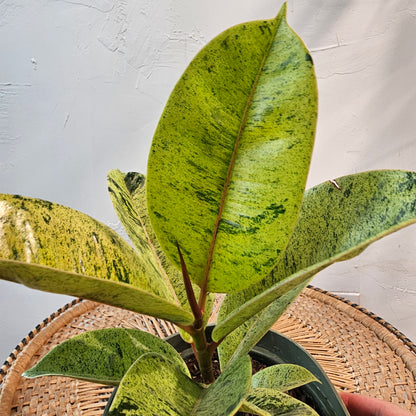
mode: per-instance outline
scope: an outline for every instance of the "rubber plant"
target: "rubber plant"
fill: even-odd
[[[134,248],[108,227],[81,213],[50,202],[13,195],[2,195],[0,201],[0,278],[45,291],[66,294],[109,304],[170,321],[178,327],[184,339],[192,343],[205,384],[193,381],[179,354],[163,340],[139,330],[112,328],[84,333],[61,343],[24,376],[63,375],[119,387],[110,411],[110,415],[233,415],[240,409],[256,415],[316,414],[310,407],[283,393],[287,388],[316,380],[312,374],[295,366],[271,367],[252,377],[249,352],[317,272],[336,262],[348,259],[362,252],[370,243],[416,221],[416,173],[401,171],[374,171],[356,174],[329,181],[304,191],[313,145],[317,112],[317,90],[312,59],[304,44],[288,26],[284,5],[276,18],[240,24],[225,31],[208,43],[194,58],[171,93],[155,133],[149,156],[147,176],[115,170],[108,174],[108,187],[113,204]],[[215,293],[225,293],[211,341],[207,341],[205,330]],[[217,349],[223,373],[214,381],[212,357]]]

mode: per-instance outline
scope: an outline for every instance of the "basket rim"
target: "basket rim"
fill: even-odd
[[[384,319],[372,312],[356,303],[349,300],[331,292],[308,284],[307,288],[337,300],[362,313],[372,319],[376,322],[382,326],[400,340],[407,347],[414,353],[416,354],[416,344],[410,339],[402,332],[393,325]]]
[[[365,315],[385,329],[401,342],[409,350],[416,355],[416,344],[411,341],[406,335],[384,319],[360,305],[345,298],[329,291],[309,284],[306,289],[311,293],[320,294],[327,297],[325,302],[334,306],[339,302]],[[15,360],[17,359],[19,354],[28,344],[36,336],[46,327],[64,313],[82,302],[91,302],[91,308],[97,303],[80,298],[75,298],[48,316],[22,339],[16,346],[8,356],[0,368],[0,384]],[[413,371],[416,379],[416,367]],[[324,301],[322,295],[319,300]],[[331,298],[336,302],[330,302]],[[375,330],[378,335],[379,331]],[[372,331],[375,328],[371,327]]]
[[[368,379],[363,379],[360,371],[354,373],[356,366],[354,358],[358,359],[357,365],[361,366],[360,360],[355,353],[356,349],[350,338],[348,342],[343,342],[343,337],[352,323],[357,322],[356,330],[360,331],[360,339],[373,339],[376,345],[383,345],[400,368],[399,378],[404,377],[412,383],[416,378],[416,346],[401,332],[384,320],[366,309],[352,302],[330,292],[310,285],[302,293],[306,302],[294,303],[294,309],[286,313],[289,320],[277,320],[283,324],[279,330],[284,333],[288,328],[294,328],[297,336],[301,331],[301,339],[307,341],[313,355],[318,350],[318,354],[326,362],[336,363],[332,374],[338,382],[341,377],[343,382],[338,388],[351,388],[350,381],[355,381],[356,391],[360,391],[361,383]],[[81,299],[75,299],[50,315],[32,330],[16,347],[0,369],[0,414],[9,414],[21,381],[21,375],[34,357],[44,350],[44,345],[58,333],[67,334],[68,328],[79,328],[74,322],[86,322],[90,319],[100,325],[127,324],[123,317],[126,311],[116,312],[119,308]],[[406,399],[401,392],[400,399],[408,406],[415,406],[415,397],[407,387]],[[334,320],[328,327],[328,320],[322,320],[323,314],[331,312]],[[137,317],[143,322],[153,318],[131,312],[135,321]],[[397,399],[400,393],[384,389],[386,396]],[[378,393],[388,386],[381,386],[376,379],[376,384],[371,386],[379,388]],[[343,376],[351,370],[352,379],[349,381]],[[218,312],[219,298],[213,313],[213,320]],[[321,305],[322,313],[315,313],[315,305]],[[167,322],[170,327],[169,331],[174,332],[176,327]],[[97,315],[95,309],[104,311],[104,315]],[[338,341],[333,338],[339,331],[340,337]],[[81,402],[83,402],[86,393],[83,389]],[[107,316],[115,318],[115,321],[107,321]],[[381,374],[377,365],[377,371],[370,372],[373,376],[376,372]],[[20,396],[23,391],[19,391],[19,403],[23,403]],[[397,379],[395,374],[392,379],[395,384]],[[90,404],[90,390],[88,396],[88,407]],[[157,336],[165,336],[160,332],[156,332]],[[91,318],[86,318],[92,312]]]

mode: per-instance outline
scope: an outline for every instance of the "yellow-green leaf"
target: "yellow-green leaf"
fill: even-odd
[[[138,251],[142,253],[142,257],[146,257],[160,276],[160,280],[165,281],[167,286],[173,291],[174,296],[185,310],[191,311],[184,286],[182,274],[180,270],[176,268],[166,256],[161,247],[153,230],[147,213],[145,176],[139,173],[131,172],[125,174],[118,170],[111,170],[108,175],[108,189],[116,212],[128,235]],[[204,320],[206,324],[210,316],[214,299],[214,295],[209,295],[205,311]],[[180,331],[182,336],[187,342],[191,342],[191,337],[183,331]],[[193,288],[196,297],[198,298],[200,289],[194,283]]]
[[[132,366],[121,381],[119,388],[110,409],[110,415],[132,415],[151,416],[158,415],[181,416],[224,416],[233,415],[241,405],[250,387],[251,369],[251,362],[248,356],[234,362],[221,374],[216,381],[205,389],[185,375],[176,365],[160,354],[150,353],[141,356]]]
[[[292,389],[302,386],[311,382],[319,382],[319,380],[308,370],[303,367],[293,364],[279,364],[264,368],[253,375],[251,382],[251,388],[265,388],[278,390],[282,392],[286,392]]]
[[[287,308],[293,300],[304,288],[309,282],[304,282],[283,294],[269,305],[253,316],[249,318],[224,338],[218,348],[218,352],[221,368],[225,367],[229,361],[249,353],[281,315]],[[226,296],[221,306],[218,316],[218,323],[222,322],[229,313],[244,303],[244,296],[246,291],[243,291],[233,296]]]
[[[310,406],[290,396],[276,390],[263,388],[251,389],[246,401],[268,412],[272,416],[319,416]]]
[[[76,296],[97,301],[170,320],[174,322],[188,324],[192,322],[192,315],[176,304],[171,293],[164,282],[146,260],[110,228],[86,215],[67,207],[41,200],[12,195],[0,194],[0,278],[22,284],[32,288],[50,292]]]
[[[234,415],[236,411],[240,408],[247,394],[250,387],[251,371],[251,361],[248,355],[240,358],[229,365],[221,374],[215,382],[206,389],[200,401],[198,402],[192,415],[199,416],[223,416]]]
[[[239,412],[242,412],[247,413],[251,415],[264,416],[272,416],[270,413],[249,402],[245,400],[239,410]]]
[[[108,385],[118,385],[127,371],[140,356],[146,353],[154,352],[162,355],[180,367],[184,373],[189,375],[188,369],[178,352],[168,343],[149,333],[134,329],[118,328],[108,328],[82,333],[62,342],[48,353],[33,367],[25,372],[23,376],[31,378],[50,375],[65,376]]]
[[[128,235],[136,249],[147,262],[154,272],[158,276],[157,280],[163,282],[171,291],[174,298],[178,300],[178,296],[182,305],[186,302],[186,295],[183,285],[181,273],[175,268],[171,266],[161,251],[147,218],[147,210],[145,196],[145,176],[132,172],[125,174],[118,170],[113,170],[109,172],[107,180],[109,193],[115,210]]]
[[[153,416],[157,415],[176,416],[190,416],[202,394],[203,388],[189,377],[175,364],[160,354],[148,353],[141,356],[131,367],[122,380],[110,408],[109,415],[114,416],[122,415],[129,416]]]
[[[127,372],[121,383],[110,409],[110,415],[132,415],[151,416],[158,415],[181,416],[224,416],[233,415],[241,405],[250,388],[251,370],[251,359],[247,356],[237,360],[224,371],[213,384],[205,388],[193,381],[187,376],[173,363],[161,355],[153,353],[149,353],[140,357]]]
[[[298,222],[284,255],[274,270],[264,279],[243,292],[227,295],[234,300],[227,304],[233,307],[221,312],[221,320],[215,328],[212,335],[214,340],[221,339],[281,296],[311,278],[321,270],[335,262],[344,260],[361,253],[368,245],[389,234],[416,222],[416,173],[402,171],[387,170],[366,172],[336,179],[337,187],[328,181],[306,192]]]
[[[228,29],[213,40],[196,56],[177,84],[168,101],[157,128],[149,155],[147,185],[149,215],[159,241],[166,254],[178,265],[176,242],[180,245],[192,280],[212,292],[228,292],[242,289],[265,276],[273,267],[286,246],[296,221],[302,198],[313,145],[317,105],[316,82],[311,58],[303,43],[286,24],[285,5],[275,19],[247,23]]]
[[[0,260],[0,279],[22,284],[30,288],[58,294],[64,294],[91,300],[167,320],[177,324],[190,325],[193,321],[193,316],[187,311],[163,298],[135,287],[131,285],[119,282],[73,273],[34,264],[10,260]]]

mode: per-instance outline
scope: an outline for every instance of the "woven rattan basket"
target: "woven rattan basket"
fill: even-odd
[[[319,362],[338,389],[358,392],[390,401],[400,405],[416,414],[416,346],[384,321],[359,307],[328,293],[315,288],[307,288],[276,323],[274,329],[288,335],[306,348]],[[175,333],[175,327],[168,323],[141,315],[88,301],[76,300],[50,316],[21,342],[2,367],[0,377],[0,415],[101,415],[113,388],[60,377],[45,377],[29,380],[21,377],[21,373],[33,365],[50,349],[64,340],[84,331],[109,327],[121,327],[140,328],[162,337]]]

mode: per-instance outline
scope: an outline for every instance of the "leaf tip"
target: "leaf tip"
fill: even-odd
[[[276,19],[281,19],[286,20],[287,12],[287,2],[285,1],[282,5],[277,16],[276,15]]]

